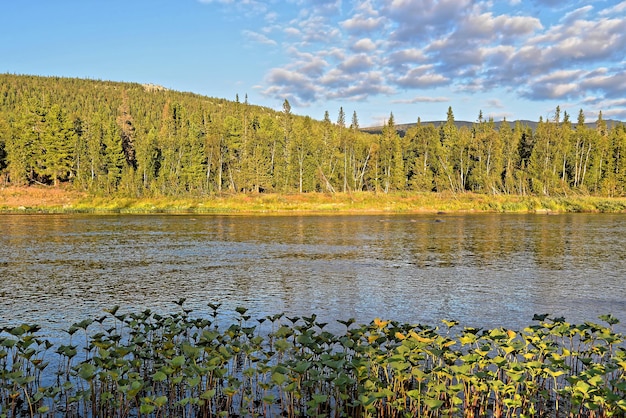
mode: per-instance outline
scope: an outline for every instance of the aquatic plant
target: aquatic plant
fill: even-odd
[[[39,326],[25,324],[0,330],[0,417],[97,417],[214,417],[218,416],[357,417],[483,417],[605,417],[626,415],[626,354],[622,335],[612,330],[618,319],[608,314],[600,318],[606,325],[589,322],[577,325],[546,315],[535,316],[532,324],[522,330],[461,328],[456,321],[443,320],[441,326],[412,325],[377,318],[368,324],[357,325],[353,319],[338,321],[346,330],[334,333],[325,330],[327,324],[318,321],[316,316],[291,317],[281,314],[252,319],[245,307],[235,309],[236,319],[227,325],[218,320],[220,304],[209,304],[210,311],[194,317],[181,300],[175,302],[181,310],[168,315],[146,311],[122,313],[115,306],[100,317],[71,325],[63,342],[55,345],[41,335]]]

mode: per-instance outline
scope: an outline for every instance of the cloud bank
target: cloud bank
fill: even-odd
[[[396,103],[428,102],[428,92],[438,88],[469,94],[507,92],[521,99],[533,101],[558,100],[579,103],[594,107],[607,106],[605,111],[618,118],[626,119],[626,105],[622,99],[626,96],[626,2],[594,1],[586,3],[549,0],[495,2],[466,0],[367,0],[363,1],[331,0],[291,0],[279,7],[271,1],[202,0],[206,3],[218,3],[223,6],[241,7],[243,3],[256,12],[262,27],[244,30],[248,40],[273,48],[285,55],[283,61],[266,72],[260,89],[264,95],[282,100],[286,98],[299,107],[327,100],[364,101],[383,94]],[[395,97],[406,92],[415,99]]]

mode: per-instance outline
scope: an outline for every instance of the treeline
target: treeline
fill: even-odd
[[[281,193],[373,191],[470,191],[482,193],[562,195],[576,193],[616,196],[626,196],[626,126],[621,123],[608,125],[600,113],[593,129],[586,125],[582,109],[575,122],[557,107],[553,118],[539,121],[535,130],[520,123],[498,125],[479,114],[476,124],[458,127],[450,107],[445,122],[440,125],[417,123],[402,136],[398,134],[392,113],[379,135],[361,131],[356,111],[348,121],[342,107],[333,121],[327,111],[321,121],[293,114],[286,99],[281,112],[249,104],[247,99],[231,101],[168,90],[151,85],[90,80],[3,74],[0,78],[0,184],[17,186],[38,183],[52,185],[67,184],[94,194],[121,194],[130,196],[187,195],[201,196],[224,192],[277,192]]]

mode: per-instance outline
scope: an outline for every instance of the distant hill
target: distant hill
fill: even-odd
[[[416,123],[407,123],[403,124],[396,124],[396,129],[399,135],[403,137],[409,128],[416,126]],[[362,128],[361,130],[372,134],[378,134],[382,133],[383,126],[379,126],[373,127]],[[538,124],[538,122],[527,120],[519,120],[522,126],[529,127],[534,131]],[[476,124],[476,122],[462,121],[454,121],[457,128],[465,127],[470,128]],[[436,121],[421,121],[422,125],[432,125],[438,127],[447,122],[444,120],[438,120]],[[610,128],[622,123],[621,121],[609,119],[605,119],[606,125]],[[585,126],[590,129],[595,128],[596,122],[594,121],[585,123]],[[512,129],[513,129],[518,121],[506,121]],[[502,121],[493,122],[498,130],[502,123]]]

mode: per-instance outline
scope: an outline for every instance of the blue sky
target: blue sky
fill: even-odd
[[[626,120],[626,1],[505,0],[499,1],[443,0],[149,0],[23,0],[3,2],[0,8],[0,73],[62,76],[158,84],[171,89],[234,100],[237,94],[242,101],[247,93],[249,102],[281,110],[284,99],[288,99],[294,113],[322,119],[326,110],[334,122],[342,106],[349,121],[356,110],[361,127],[382,124],[392,111],[397,123],[444,119],[450,105],[457,120],[475,121],[481,109],[485,117],[534,120],[553,117],[557,105],[575,120],[581,108],[590,122],[602,111],[605,119]]]

